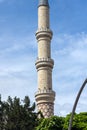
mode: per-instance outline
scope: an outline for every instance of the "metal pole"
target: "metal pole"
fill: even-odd
[[[73,118],[77,104],[81,94],[87,82],[87,78],[83,83],[79,91],[77,96],[73,107],[72,112],[70,119],[68,130],[71,130],[72,126]]]

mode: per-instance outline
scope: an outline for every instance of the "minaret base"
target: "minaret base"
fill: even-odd
[[[53,114],[54,116],[54,104],[55,96],[55,92],[51,90],[46,90],[48,91],[40,91],[36,92],[35,97],[37,103],[37,107],[38,111],[41,111],[42,115],[43,113],[44,118],[48,118],[52,116]]]
[[[44,118],[48,118],[54,115],[54,104],[52,103],[41,103],[43,104],[38,104],[37,107],[38,107],[38,111],[41,111],[42,115],[43,113]]]

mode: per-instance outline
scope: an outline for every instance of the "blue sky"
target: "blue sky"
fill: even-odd
[[[12,97],[17,96],[23,99],[25,95],[29,95],[32,103],[34,100],[34,94],[37,90],[37,74],[35,66],[35,62],[37,55],[37,42],[35,37],[35,33],[37,29],[37,12],[38,0],[0,0],[0,91],[3,100],[6,100],[9,95]],[[53,88],[56,92],[55,109],[55,115],[65,115],[71,112],[73,104],[80,87],[87,76],[87,0],[49,0],[50,8],[50,24],[54,34],[53,36],[52,43],[51,48],[52,46],[52,58],[54,59],[55,63],[53,71]],[[85,88],[82,94],[77,107],[76,112],[87,111],[87,88]]]

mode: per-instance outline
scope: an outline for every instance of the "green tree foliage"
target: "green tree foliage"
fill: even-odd
[[[64,117],[53,116],[49,118],[46,118],[46,119],[42,117],[41,119],[38,119],[38,115],[40,114],[40,118],[42,116],[40,112],[38,113],[36,113],[34,112],[35,108],[35,103],[33,103],[31,107],[30,102],[30,100],[28,96],[25,96],[24,100],[21,101],[20,98],[15,97],[13,99],[9,96],[7,101],[5,102],[1,100],[1,95],[0,98],[0,130],[68,130],[69,122],[71,114],[67,115],[64,119]],[[87,112],[83,112],[83,113],[76,114],[75,112],[72,125],[72,130],[87,130]]]
[[[53,116],[52,117],[43,119],[40,119],[39,126],[35,128],[37,129],[35,130],[62,130],[64,122],[64,118],[63,117]]]
[[[28,96],[25,96],[24,101],[23,99],[22,104],[20,100],[20,99],[16,97],[13,99],[10,97],[9,96],[7,102],[2,102],[1,100],[1,96],[0,99],[0,130],[5,130],[3,129],[8,130],[34,130],[34,126],[35,128],[38,122],[38,117],[37,119],[38,114],[34,112],[35,108],[35,104],[34,102],[32,106],[30,106],[30,100]]]
[[[1,94],[0,96],[0,130],[2,130],[4,126],[5,119],[4,118],[4,105],[2,101],[1,100]]]
[[[40,119],[39,124],[36,128],[36,130],[68,130],[69,122],[71,114],[67,115],[64,119],[64,117],[53,116],[49,118],[44,119]],[[72,130],[87,130],[87,112],[84,112],[82,113],[77,114],[75,113],[73,120]]]
[[[83,113],[75,114],[74,116],[72,126],[72,130],[87,130],[87,112],[81,112]],[[68,130],[69,122],[69,121],[71,114],[70,114],[66,116],[64,125],[63,129],[64,127],[64,130]]]

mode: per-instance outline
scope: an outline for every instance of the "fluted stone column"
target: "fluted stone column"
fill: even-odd
[[[37,105],[38,111],[41,111],[44,117],[46,118],[52,116],[54,113],[54,107],[55,93],[52,89],[52,71],[54,63],[53,59],[51,59],[51,41],[53,33],[52,32],[50,28],[49,13],[49,5],[48,0],[39,0],[38,11],[38,29],[36,33],[36,37],[38,45],[38,57],[35,64],[36,66],[37,71],[38,75],[38,90],[35,95],[35,97]]]

